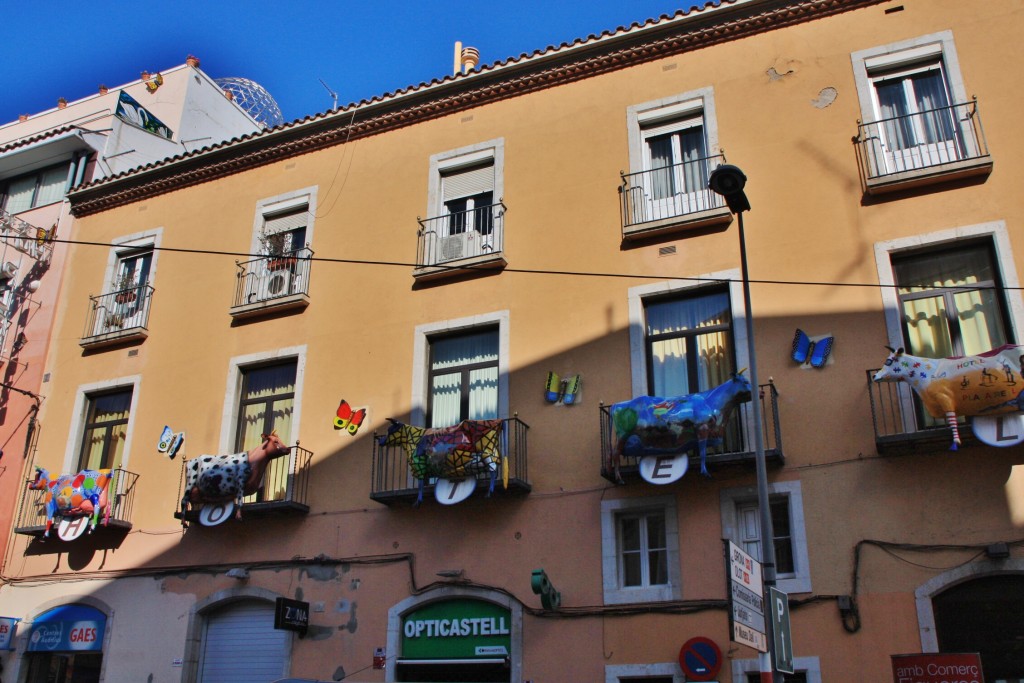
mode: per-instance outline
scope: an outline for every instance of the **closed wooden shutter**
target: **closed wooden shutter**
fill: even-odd
[[[285,676],[286,657],[290,641],[290,632],[274,629],[274,604],[262,602],[247,601],[232,604],[213,613],[207,619],[199,679],[200,683],[269,683]]]

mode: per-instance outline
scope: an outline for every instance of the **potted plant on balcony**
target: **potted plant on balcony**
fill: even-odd
[[[109,329],[113,328],[120,329],[124,327],[125,317],[123,314],[115,313],[107,313],[104,322],[104,326]]]
[[[267,255],[267,266],[269,270],[275,271],[293,267],[296,262],[296,257],[287,255],[285,248],[287,234],[283,232],[268,235],[264,234],[259,238],[263,248]]]
[[[125,304],[130,303],[136,300],[137,296],[134,279],[130,273],[121,273],[113,279],[112,288],[115,293],[115,301],[119,304]]]

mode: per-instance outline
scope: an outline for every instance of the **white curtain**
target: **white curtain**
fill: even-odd
[[[467,373],[469,410],[468,419],[494,419],[498,417],[498,370],[496,366],[498,358],[498,337],[495,331],[432,340],[431,345],[431,427],[444,427],[456,424],[462,419],[461,413],[463,378]],[[465,366],[480,364],[493,362],[494,366],[464,370]]]
[[[687,353],[697,353],[697,391],[703,391],[718,385],[725,381],[733,371],[731,344],[731,332],[727,330],[700,332],[702,328],[731,325],[728,293],[720,292],[699,297],[648,304],[646,311],[647,335],[678,334],[678,336],[650,342],[653,384],[650,390],[654,395],[663,396],[685,395],[693,392],[687,365]]]

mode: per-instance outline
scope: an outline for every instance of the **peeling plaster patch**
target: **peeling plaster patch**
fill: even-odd
[[[343,666],[339,666],[335,672],[332,678],[333,681],[342,681],[346,677],[346,673]]]
[[[338,577],[337,568],[329,566],[307,566],[300,569],[300,581],[304,574],[317,581],[329,581],[334,580]]]
[[[303,601],[304,592],[301,586],[296,587],[294,595],[295,595],[295,599],[299,601]]]
[[[766,72],[768,76],[770,81],[774,82],[794,73],[794,70],[790,69],[780,74],[774,66],[769,68]]]
[[[327,626],[309,625],[307,630],[306,637],[314,641],[324,640],[330,638],[334,632],[334,628]]]
[[[361,579],[357,578],[355,578],[351,580],[350,587],[351,590],[358,590],[358,587],[359,589],[361,583]]]
[[[349,620],[345,628],[350,634],[354,634],[358,628],[358,620],[356,616],[356,612],[357,604],[353,601],[351,604],[351,615]]]
[[[335,611],[339,613],[348,613],[350,609],[350,601],[342,599],[337,602],[335,607]]]
[[[827,107],[834,103],[838,95],[837,89],[833,87],[824,87],[819,93],[818,97],[811,100],[812,105],[817,108],[822,109]]]

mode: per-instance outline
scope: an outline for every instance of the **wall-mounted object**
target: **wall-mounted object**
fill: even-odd
[[[346,400],[342,399],[333,422],[335,430],[346,430],[351,435],[355,435],[365,420],[368,409],[364,408],[354,409]]]
[[[28,489],[46,491],[43,500],[46,513],[46,526],[43,537],[48,537],[56,517],[65,518],[90,517],[89,532],[93,531],[102,513],[104,526],[108,523],[110,511],[107,491],[112,478],[110,469],[92,470],[86,469],[74,474],[58,474],[51,475],[46,468],[36,467],[36,478],[28,483]]]
[[[561,403],[565,405],[571,405],[577,402],[579,393],[582,385],[582,378],[580,374],[573,375],[561,380],[558,374],[549,371],[545,386],[545,400],[551,403]]]
[[[834,336],[826,335],[811,338],[802,330],[797,327],[792,344],[792,359],[798,363],[815,368],[822,368],[829,359],[834,342]]]

